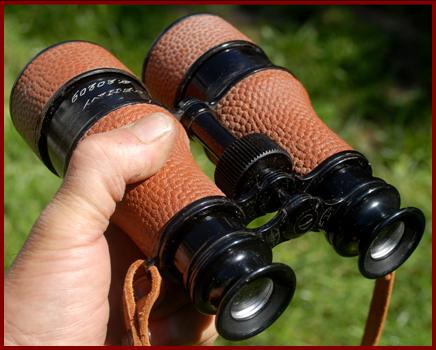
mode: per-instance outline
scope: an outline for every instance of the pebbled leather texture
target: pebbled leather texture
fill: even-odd
[[[306,174],[328,157],[338,152],[352,149],[349,145],[326,126],[318,117],[314,111],[305,88],[288,72],[276,69],[268,69],[252,74],[239,82],[215,105],[220,121],[239,137],[250,133],[259,132],[266,133],[288,151],[293,158],[295,171],[299,174]],[[209,49],[229,40],[250,40],[222,18],[212,15],[197,15],[183,20],[172,27],[160,38],[149,54],[144,79],[152,96],[160,100],[167,106],[172,106],[177,88],[191,65]]]
[[[185,131],[180,123],[178,123],[178,135],[172,153],[163,168],[155,175],[143,182],[128,186],[124,199],[118,205],[112,221],[125,231],[146,256],[151,257],[155,255],[160,237],[160,232],[163,226],[178,212],[189,204],[198,199],[205,197],[223,194],[199,168],[192,157],[189,148],[189,141]],[[134,104],[117,109],[95,123],[85,136],[111,130],[133,122],[142,117],[155,112],[170,114],[162,107],[151,104]]]
[[[99,68],[116,68],[132,73],[116,57],[102,47],[93,43],[78,41],[71,41],[56,45],[40,53],[30,61],[18,78],[11,94],[11,114],[14,125],[18,131],[35,153],[39,156],[37,144],[39,139],[42,123],[42,110],[52,95],[65,83],[76,76],[87,71]]]
[[[168,161],[156,175],[143,182],[129,186],[122,202],[118,205],[112,221],[128,234],[146,256],[152,257],[155,252],[161,230],[168,220],[190,203],[207,196],[222,195],[221,191],[204,175],[191,156],[188,138],[182,126],[178,122],[178,135],[172,152]],[[89,70],[100,68],[117,68],[131,73],[118,59],[105,49],[93,43],[76,41],[58,44],[41,53],[29,63],[19,78],[12,94],[11,113],[15,126],[23,137],[37,154],[37,146],[45,105],[56,91],[67,81]],[[166,109],[154,104],[141,103],[124,106],[109,113],[93,125],[84,136],[107,131],[123,126],[154,112],[160,112],[171,115]]]
[[[275,69],[268,69],[253,74],[245,78],[230,89],[216,105],[217,114],[220,121],[238,137],[257,132],[265,133],[289,152],[293,159],[295,171],[299,174],[305,174],[314,169],[317,165],[330,156],[342,151],[352,149],[349,145],[327,127],[314,111],[307,93],[302,84],[286,71]]]
[[[172,106],[179,86],[184,76],[192,64],[205,52],[211,48],[225,42],[236,40],[252,41],[247,37],[241,33],[231,25],[217,16],[204,14],[197,14],[186,18],[177,23],[161,36],[149,53],[147,65],[144,67],[143,78],[144,83],[153,88],[152,96],[167,106]]]

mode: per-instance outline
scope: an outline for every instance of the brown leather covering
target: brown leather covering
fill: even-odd
[[[220,121],[239,137],[254,132],[263,132],[281,144],[294,159],[296,173],[305,174],[314,169],[321,161],[338,152],[352,148],[325,125],[317,116],[312,107],[306,90],[291,74],[281,70],[269,69],[245,78],[233,87],[219,102],[216,107]],[[197,59],[209,49],[230,40],[250,40],[222,18],[211,15],[196,15],[183,20],[172,27],[162,36],[151,50],[145,69],[144,80],[152,96],[168,106],[173,106],[176,91],[189,68]]]
[[[317,165],[328,157],[342,151],[352,149],[349,145],[328,128],[317,116],[312,106],[308,95],[302,84],[286,71],[274,69],[268,69],[256,73],[247,77],[232,87],[216,106],[217,115],[223,124],[239,137],[251,133],[258,132],[265,133],[287,150],[293,158],[295,171],[299,174],[305,174],[314,169]]]
[[[100,46],[87,42],[73,41],[56,45],[39,54],[27,65],[18,79],[11,94],[11,116],[17,130],[39,157],[37,143],[39,139],[42,123],[42,110],[52,95],[67,81],[80,74],[93,69],[102,68],[115,68],[130,72],[120,61],[109,52]]]
[[[189,143],[186,133],[180,123],[178,123],[178,135],[172,152],[164,167],[156,175],[141,183],[129,186],[122,202],[118,204],[117,209],[111,220],[116,224],[132,238],[145,255],[150,257],[155,255],[160,232],[163,225],[179,211],[192,202],[203,197],[223,194],[201,171],[190,154]],[[123,107],[110,113],[95,124],[85,136],[110,130],[130,123],[150,113],[157,112],[169,114],[164,108],[150,104],[137,104]]]
[[[196,200],[207,196],[222,195],[221,191],[202,173],[190,154],[188,138],[182,126],[178,124],[178,136],[172,153],[166,164],[160,172],[144,182],[129,186],[124,199],[118,206],[112,220],[132,238],[145,255],[150,257],[155,253],[160,231],[167,221],[187,205]],[[11,114],[17,129],[36,153],[45,105],[56,91],[66,82],[76,76],[89,70],[100,68],[117,68],[131,73],[117,58],[100,46],[85,42],[67,42],[50,48],[33,59],[20,76],[12,95]],[[107,131],[128,124],[153,112],[160,112],[171,115],[167,110],[156,105],[144,103],[122,107],[110,113],[98,121],[88,132],[85,137],[91,134]]]
[[[158,41],[152,49],[149,55],[147,66],[145,67],[143,79],[146,85],[152,87],[152,96],[163,103],[167,106],[172,106],[178,88],[184,76],[191,65],[205,52],[209,49],[222,43],[235,40],[239,40],[252,41],[247,37],[241,33],[231,25],[219,17],[213,15],[199,14],[184,19],[177,23],[166,32]]]

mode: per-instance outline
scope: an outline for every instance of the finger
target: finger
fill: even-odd
[[[59,247],[59,241],[66,240],[71,244],[77,243],[81,244],[88,243],[102,236],[116,207],[116,203],[122,199],[127,184],[143,180],[155,174],[164,164],[170,153],[176,134],[174,122],[171,118],[161,113],[155,113],[139,120],[135,124],[108,132],[90,136],[80,143],[73,154],[63,184],[53,200],[41,216],[37,225],[44,227],[40,231],[47,235],[52,235],[47,241],[52,243],[54,247]]]

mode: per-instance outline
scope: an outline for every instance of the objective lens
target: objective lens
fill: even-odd
[[[377,260],[382,259],[386,257],[397,247],[403,236],[405,229],[405,225],[403,221],[397,221],[383,229],[377,236],[370,246],[370,254],[371,258]]]
[[[255,316],[258,312],[264,308],[271,296],[274,288],[274,282],[269,278],[260,278],[249,283],[242,287],[233,301],[230,312],[232,317],[236,320],[246,320]]]

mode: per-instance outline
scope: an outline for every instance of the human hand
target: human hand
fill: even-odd
[[[115,210],[117,202],[121,201],[127,184],[144,180],[157,172],[169,156],[175,137],[175,127],[171,119],[157,112],[144,118],[131,126],[88,137],[79,144],[72,157],[62,185],[33,227],[28,238],[5,278],[5,306],[4,317],[5,345],[103,345],[108,338],[115,339],[108,327],[109,318],[122,318],[118,303],[109,303],[109,287],[122,283],[122,266],[129,266],[140,254],[125,235],[121,234],[112,225],[108,231],[109,220]],[[159,302],[159,307],[151,314],[152,343],[183,344],[190,342],[202,343],[212,341],[216,336],[211,317],[198,313],[189,302],[182,288],[172,289],[171,296]],[[116,299],[121,297],[117,288],[111,288]],[[116,277],[110,272],[118,268],[118,273]],[[116,251],[130,251],[126,255]]]

